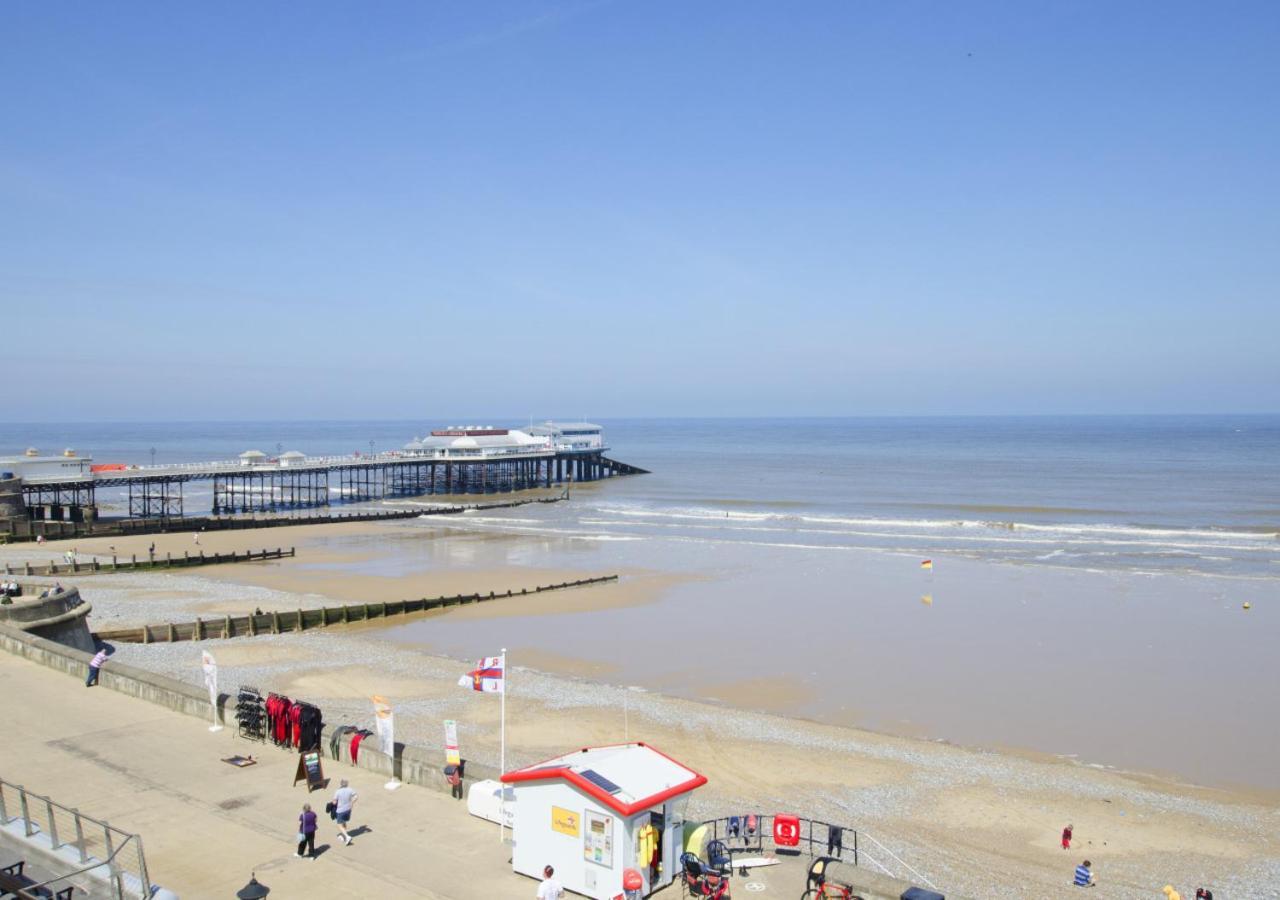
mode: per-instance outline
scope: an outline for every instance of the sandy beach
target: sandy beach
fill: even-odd
[[[695,700],[634,685],[627,667],[592,654],[540,649],[511,641],[508,764],[530,763],[572,746],[639,738],[652,742],[705,772],[712,782],[697,800],[700,816],[790,810],[857,828],[875,837],[935,882],[978,897],[1059,896],[1078,854],[1091,857],[1109,897],[1146,897],[1165,883],[1213,883],[1226,896],[1266,896],[1280,877],[1280,800],[1273,791],[1192,786],[1180,780],[1021,749],[1000,752],[847,727],[848,714],[825,717],[808,712],[812,691],[802,673],[784,677],[746,672],[720,679],[711,698]],[[455,683],[468,664],[462,654],[432,651],[431,630],[545,622],[561,629],[605,615],[643,612],[695,582],[689,576],[632,568],[617,585],[568,591],[532,601],[499,601],[403,625],[394,622],[302,634],[184,645],[120,645],[119,659],[199,684],[199,648],[214,652],[225,684],[252,683],[318,703],[330,722],[368,723],[370,694],[390,696],[396,704],[398,739],[428,747],[441,743],[441,720],[458,719],[464,756],[497,764],[497,704],[493,697],[460,690]],[[103,575],[75,579],[95,605],[94,622],[132,624],[260,606],[264,609],[516,587],[605,573],[592,569],[490,564],[492,547],[521,543],[502,536],[464,535],[453,567],[424,571],[417,565],[378,563],[424,541],[422,531],[410,523],[302,527],[201,535],[205,550],[243,550],[263,543],[300,548],[293,561],[210,567],[186,572]],[[78,553],[135,552],[150,539],[75,541]],[[195,545],[190,532],[156,536],[157,552],[180,552]],[[1066,854],[1057,845],[1065,823],[1074,823],[1078,848]],[[662,657],[683,657],[693,645],[674,633]],[[5,548],[6,560],[32,554],[29,548]],[[64,545],[51,542],[43,552],[58,555]]]

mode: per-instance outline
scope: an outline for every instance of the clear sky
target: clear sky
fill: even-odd
[[[16,421],[305,418],[1275,411],[1280,408],[1280,2],[879,3],[3,3],[0,20],[0,416]]]

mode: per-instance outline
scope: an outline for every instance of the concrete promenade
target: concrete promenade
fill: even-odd
[[[275,897],[532,897],[537,883],[511,873],[509,847],[499,843],[496,826],[467,815],[464,802],[407,784],[393,793],[384,789],[385,776],[335,763],[325,766],[330,790],[308,794],[303,784],[291,788],[298,755],[233,737],[233,727],[211,734],[206,722],[101,688],[86,689],[79,680],[8,654],[0,654],[0,713],[5,727],[0,749],[0,776],[142,836],[152,881],[177,892],[183,899],[233,897],[254,871]],[[360,794],[351,827],[368,827],[350,847],[342,845],[322,807],[342,777]],[[297,816],[306,801],[321,815],[316,848],[326,848],[316,861],[294,859]],[[260,763],[242,770],[220,762],[221,757],[252,753]]]

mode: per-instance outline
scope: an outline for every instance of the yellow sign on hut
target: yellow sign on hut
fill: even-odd
[[[554,831],[576,838],[580,833],[580,814],[553,805],[551,809],[552,817],[552,827]]]

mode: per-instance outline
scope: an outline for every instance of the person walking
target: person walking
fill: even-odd
[[[1073,824],[1068,824],[1063,830],[1061,840],[1061,845],[1063,850],[1069,850],[1073,833]]]
[[[109,655],[108,650],[104,647],[97,652],[90,661],[86,681],[86,688],[98,685],[99,672]]]
[[[317,817],[309,804],[305,804],[299,817],[298,846],[295,857],[302,858],[305,847],[308,858],[315,859],[315,836],[317,829]]]
[[[544,878],[536,891],[536,900],[562,900],[564,893],[563,885],[554,877],[554,868],[550,865],[546,865],[543,871]]]
[[[358,794],[350,788],[346,779],[341,779],[340,786],[332,798],[335,805],[335,820],[339,829],[338,837],[347,845],[351,844],[353,840],[347,829],[354,804],[358,798]]]
[[[199,546],[200,544],[200,539],[199,532],[193,532],[194,545]]]
[[[1082,864],[1076,867],[1074,877],[1073,885],[1078,886],[1091,887],[1096,886],[1096,880],[1094,875],[1091,870],[1091,862],[1085,859]]]

